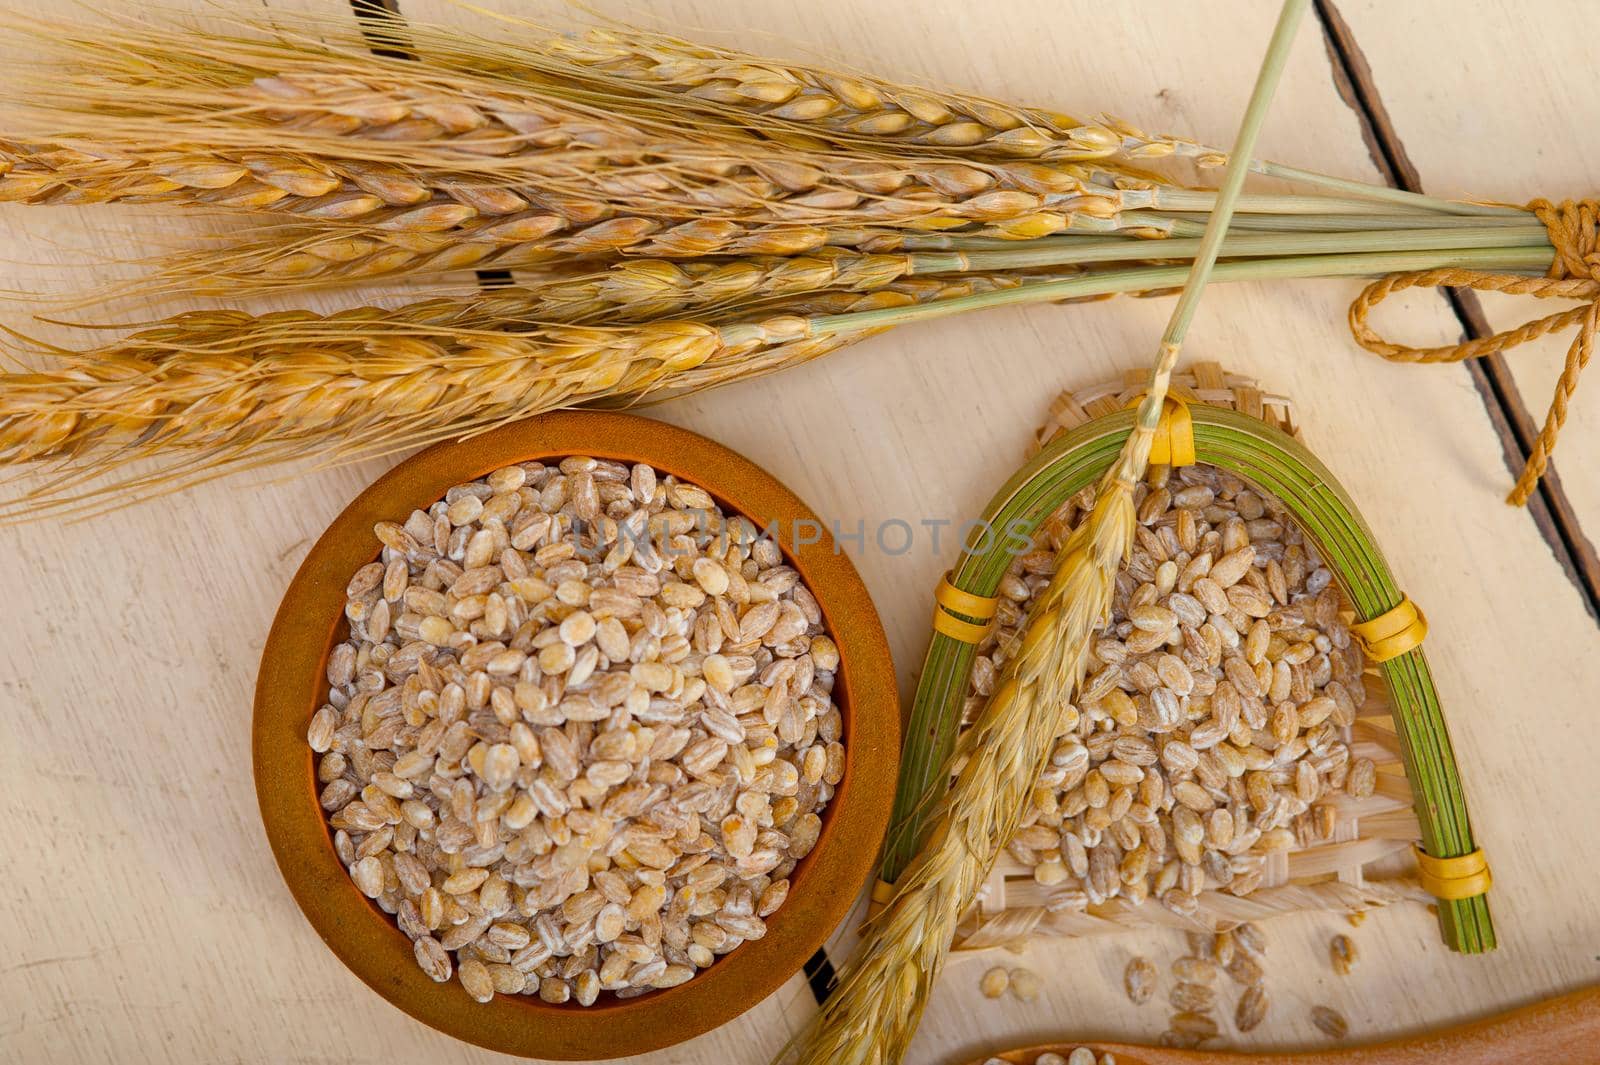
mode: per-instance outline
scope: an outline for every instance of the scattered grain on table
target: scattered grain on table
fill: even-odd
[[[1265,1017],[1269,1005],[1269,1001],[1263,985],[1257,984],[1245,988],[1236,1005],[1234,1017],[1236,1030],[1245,1034],[1257,1027]]]
[[[1124,988],[1129,999],[1136,1005],[1143,1005],[1152,998],[1158,983],[1158,969],[1148,958],[1137,956],[1130,960],[1124,971]]]
[[[1024,1002],[1034,1002],[1042,991],[1042,983],[1039,976],[1030,969],[1022,967],[1010,969],[1009,978],[1010,990],[1015,997]]]
[[[1311,1012],[1311,1019],[1316,1028],[1324,1034],[1335,1040],[1344,1040],[1348,1034],[1348,1023],[1343,1015],[1333,1008],[1323,1005],[1316,1005]]]
[[[1010,984],[1011,977],[1009,972],[1006,968],[997,966],[989,969],[980,978],[979,987],[981,992],[986,998],[997,999],[1004,995]]]
[[[1357,959],[1357,951],[1354,943],[1348,936],[1341,934],[1331,938],[1329,949],[1332,966],[1335,972],[1341,975],[1348,975],[1355,966]]]

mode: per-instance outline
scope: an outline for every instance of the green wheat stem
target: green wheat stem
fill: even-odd
[[[889,327],[990,308],[1178,287],[1189,275],[1189,266],[1151,266],[1081,274],[1057,280],[1026,283],[1014,288],[915,305],[809,318],[806,335],[817,336]],[[1548,267],[1552,255],[1547,247],[1494,247],[1300,256],[1221,263],[1211,273],[1217,281],[1254,281],[1356,276],[1380,276],[1395,272],[1452,267],[1493,271],[1539,273]],[[752,326],[727,326],[723,335],[731,342],[743,339]]]
[[[1361,619],[1376,617],[1401,602],[1403,594],[1368,526],[1334,475],[1298,441],[1279,430],[1238,412],[1195,404],[1191,408],[1198,461],[1218,466],[1279,497],[1335,574]],[[1423,650],[1417,649],[1377,667],[1390,691],[1407,777],[1412,788],[1424,846],[1440,857],[1469,853],[1476,845],[1445,721]],[[975,646],[935,633],[914,698],[881,877],[893,883],[913,853],[923,809],[957,736]],[[978,528],[1014,530],[1031,537],[1064,502],[1099,479],[1121,451],[1135,420],[1132,411],[1120,411],[1066,432],[1048,445],[1003,485],[984,509]],[[1485,898],[1440,903],[1440,931],[1451,948],[1472,954],[1494,948],[1496,935]],[[980,596],[995,596],[1013,556],[974,535],[951,571],[954,586]]]

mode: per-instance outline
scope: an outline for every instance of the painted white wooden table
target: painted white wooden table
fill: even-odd
[[[380,466],[371,464],[277,480],[242,475],[80,525],[0,529],[0,804],[10,823],[6,889],[0,892],[0,1062],[478,1062],[494,1057],[425,1029],[369,992],[318,941],[279,880],[255,813],[247,736],[257,656],[279,596],[313,538]],[[1363,958],[1354,978],[1334,978],[1324,959],[1334,918],[1287,918],[1271,927],[1273,1014],[1242,1047],[1286,1047],[1319,1041],[1305,1014],[1314,1001],[1341,1008],[1358,1039],[1433,1027],[1600,979],[1600,867],[1590,843],[1600,744],[1591,714],[1600,684],[1600,630],[1530,516],[1499,503],[1509,479],[1493,425],[1465,370],[1389,367],[1354,348],[1342,323],[1355,281],[1214,287],[1191,333],[1190,356],[1219,360],[1298,400],[1306,437],[1362,506],[1407,590],[1430,613],[1430,648],[1481,838],[1495,864],[1500,952],[1480,959],[1449,955],[1420,907],[1377,914],[1355,933]],[[1013,469],[1053,393],[1145,363],[1170,307],[1166,299],[999,311],[902,330],[782,375],[675,402],[653,412],[742,450],[841,526],[970,517]],[[817,58],[1082,112],[1112,110],[1139,124],[1223,143],[1231,137],[1278,5],[1211,0],[1133,5],[1035,0],[823,0],[755,5],[732,0],[601,4],[602,11],[770,54]],[[1551,37],[1516,4],[1480,12],[1356,3],[1346,13],[1431,191],[1521,197],[1593,188],[1600,168],[1589,142],[1596,102],[1585,80],[1559,73],[1586,69],[1582,33]],[[1133,935],[1112,941],[1035,943],[1020,960],[1046,982],[1038,1003],[983,1000],[976,983],[995,956],[958,956],[948,967],[909,1057],[915,1065],[960,1062],[988,1049],[1083,1034],[1151,1041],[1165,1024],[1161,1007],[1132,1008],[1119,989],[1128,955],[1175,956],[1170,937]],[[1375,180],[1359,110],[1342,98],[1319,25],[1307,20],[1262,140],[1262,154],[1333,174]],[[89,280],[76,261],[150,250],[132,211],[0,210],[0,288],[58,295]],[[927,640],[928,595],[953,552],[921,540],[910,554],[856,551],[909,693]],[[815,1007],[800,976],[734,1023],[652,1059],[691,1065],[762,1063]],[[1440,296],[1416,293],[1385,314],[1417,342],[1453,340],[1460,327]],[[1523,93],[1515,105],[1448,87],[1460,62]],[[1600,419],[1580,410],[1560,454],[1594,454]],[[3,321],[60,341],[86,335],[29,321],[29,305],[0,306]],[[1568,476],[1577,511],[1600,523],[1594,477]],[[1542,414],[1548,365],[1529,360],[1530,402]],[[401,0],[409,17],[464,18],[463,11]],[[49,11],[52,0],[2,0],[6,10]],[[296,0],[320,12],[343,13],[336,0]]]

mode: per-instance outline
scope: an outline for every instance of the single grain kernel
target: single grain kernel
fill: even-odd
[[[1012,994],[1024,1002],[1032,1002],[1037,999],[1042,989],[1042,982],[1036,973],[1029,969],[1021,967],[1011,969],[1009,976],[1009,988]]]
[[[979,987],[982,994],[987,998],[996,999],[1004,995],[1010,984],[1010,973],[1003,967],[993,967],[986,971],[980,979]]]
[[[1322,1005],[1316,1005],[1311,1012],[1312,1022],[1317,1029],[1330,1038],[1336,1040],[1344,1040],[1348,1035],[1348,1023],[1342,1014],[1328,1006]]]
[[[1330,954],[1331,962],[1335,972],[1341,975],[1348,975],[1354,967],[1357,959],[1357,953],[1354,943],[1348,936],[1340,934],[1333,937],[1330,942]]]
[[[1129,999],[1136,1005],[1141,1005],[1149,1001],[1154,994],[1158,981],[1158,970],[1152,962],[1140,955],[1130,960],[1124,971],[1124,988]]]

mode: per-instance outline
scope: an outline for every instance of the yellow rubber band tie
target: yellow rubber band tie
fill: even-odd
[[[936,631],[966,643],[977,644],[993,629],[998,608],[998,597],[985,597],[959,589],[950,583],[948,571],[942,578],[936,590],[933,626]],[[956,614],[979,619],[977,623],[968,621]]]
[[[1149,461],[1152,465],[1189,466],[1197,462],[1194,439],[1192,414],[1186,402],[1179,397],[1168,395],[1164,402],[1161,416],[1153,438]],[[1129,405],[1136,408],[1142,398]]]
[[[998,607],[998,597],[984,597],[958,588],[950,582],[950,574],[948,570],[941,579],[936,591],[936,601],[947,610],[982,621],[987,621],[996,615]]]
[[[877,916],[884,909],[895,894],[895,885],[887,881],[879,880],[873,884],[867,906],[867,918],[870,919]]]
[[[1436,858],[1428,854],[1419,845],[1413,845],[1413,852],[1418,862],[1419,880],[1426,893],[1442,900],[1460,900],[1486,894],[1492,886],[1492,875],[1482,848],[1465,855],[1447,858]]]
[[[1373,619],[1351,626],[1351,632],[1358,639],[1367,655],[1376,662],[1387,661],[1420,646],[1425,639],[1428,629],[1425,615],[1407,596],[1397,606]]]
[[[981,624],[976,624],[962,620],[949,613],[941,606],[936,605],[933,615],[933,627],[936,631],[965,643],[978,644],[988,634],[993,625],[993,619]]]

